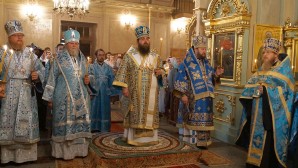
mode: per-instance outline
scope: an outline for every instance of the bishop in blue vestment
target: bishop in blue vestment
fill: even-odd
[[[87,60],[83,54],[79,49],[79,43],[80,35],[78,31],[70,29],[65,32],[64,33],[66,45],[65,44],[66,49],[61,53],[58,54],[56,58],[54,58],[50,71],[46,87],[42,98],[50,103],[47,104],[52,108],[53,119],[52,140],[51,144],[52,146],[52,156],[56,158],[62,158],[66,160],[74,158],[78,156],[82,157],[87,156],[88,152],[89,139],[91,138],[90,125],[90,96],[87,88],[90,81],[88,74],[88,65]]]
[[[1,94],[0,127],[1,163],[7,163],[11,161],[18,163],[37,160],[37,142],[40,140],[39,135],[38,110],[35,90],[33,87],[33,83],[35,84],[43,81],[44,68],[40,61],[30,48],[24,46],[24,35],[22,26],[20,22],[16,20],[10,20],[4,25],[8,36],[8,48],[4,49],[5,50],[0,49],[1,84],[0,89]],[[2,88],[4,84],[6,88]],[[4,91],[5,95],[2,94]]]
[[[214,130],[213,119],[213,110],[214,86],[215,81],[219,81],[219,76],[223,73],[223,69],[219,67],[214,71],[206,57],[207,38],[203,36],[196,36],[193,40],[193,48],[190,48],[183,62],[179,67],[178,72],[174,86],[175,90],[174,94],[179,97],[180,97],[184,105],[185,106],[180,106],[180,110],[184,109],[188,111],[187,113],[183,114],[184,122],[183,122],[185,141],[192,143],[196,143],[198,147],[205,148],[212,143],[210,135],[210,131]],[[195,136],[196,133],[196,138],[189,138],[191,135]]]

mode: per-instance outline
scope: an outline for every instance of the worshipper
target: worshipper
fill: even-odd
[[[39,58],[44,66],[45,66],[45,65],[52,56],[52,55],[51,51],[49,47],[46,47],[44,50],[44,51],[40,58]]]
[[[51,66],[52,63],[54,59],[58,54],[62,53],[64,49],[64,45],[60,43],[58,44],[57,44],[56,48],[56,52],[53,54],[49,54],[50,56],[49,55],[48,60],[45,65],[45,77],[44,84],[43,84],[45,88],[46,85],[49,74],[49,73]]]
[[[63,44],[59,43],[56,47],[56,52],[50,55],[52,56],[47,59],[49,59],[45,65],[45,74],[43,86],[44,87],[46,86],[49,75],[50,70],[52,63],[54,59],[58,54],[63,52],[64,46]],[[52,109],[47,106],[46,109],[46,116],[45,127],[48,131],[47,133],[48,135],[46,136],[50,137],[52,133]]]
[[[166,74],[165,73],[162,79],[164,80],[158,80],[158,87],[159,85],[158,94],[158,106],[159,116],[160,118],[165,117],[165,96],[167,85],[168,85],[167,82]],[[164,61],[163,63],[162,62],[164,68]]]
[[[89,141],[92,136],[90,129],[90,106],[90,96],[87,88],[90,82],[88,74],[88,65],[85,57],[79,48],[80,35],[78,31],[71,29],[64,32],[65,48],[62,53],[59,53],[53,61],[51,67],[48,79],[43,96],[44,100],[48,101],[48,106],[52,108],[53,121],[52,136],[52,140],[51,144],[52,148],[52,156],[56,158],[62,158],[66,160],[73,159],[78,156],[83,157],[87,156]]]
[[[56,55],[60,53],[62,53],[62,52],[64,49],[64,44],[59,43],[58,45],[57,43],[56,50]]]
[[[116,66],[119,68],[122,61],[123,57],[121,53],[118,53],[117,55]]]
[[[166,74],[165,75],[165,80],[167,84],[165,87],[163,95],[164,99],[163,102],[164,100],[164,104],[163,106],[164,110],[164,114],[167,119],[170,119],[171,118],[170,109],[170,93],[168,89],[168,75],[171,69],[173,69],[173,65],[171,63],[170,59],[172,59],[172,55],[171,57],[170,55],[166,61],[163,61],[163,66],[165,70]],[[171,122],[174,122],[170,120],[168,120]]]
[[[116,57],[115,54],[109,54],[109,59],[110,60],[106,61],[106,65],[107,64],[112,67],[114,74],[116,74],[117,70],[118,70]]]
[[[33,83],[43,82],[44,68],[37,56],[33,52],[33,50],[27,47],[24,47],[24,32],[20,21],[16,20],[9,20],[5,25],[5,29],[8,36],[8,49],[6,50],[0,49],[0,53],[1,65],[3,62],[3,69],[1,69],[1,88],[5,90],[5,95],[1,94],[0,129],[1,162],[2,163],[7,163],[11,161],[18,163],[20,163],[37,160],[37,143],[39,140],[38,113],[36,95],[33,87]]]
[[[110,96],[112,93],[112,85],[114,78],[114,76],[112,68],[104,62],[105,54],[104,50],[102,49],[98,49],[95,53],[95,57],[96,57],[95,61],[93,64],[89,66],[90,82],[92,87],[96,90],[96,93],[92,99],[91,104],[91,131],[94,132],[109,132],[111,127],[111,111]]]
[[[135,33],[137,38],[137,47],[131,46],[124,56],[122,63],[116,75],[113,85],[122,87],[123,99],[122,104],[122,108],[124,112],[124,139],[126,139],[128,144],[138,146],[158,144],[158,130],[159,125],[158,104],[158,84],[157,80],[162,80],[161,77],[163,71],[161,70],[162,66],[159,56],[157,54],[150,50],[150,45],[149,28],[145,26],[140,26],[135,29]]]
[[[106,59],[103,61],[108,64],[108,63],[110,59],[110,56],[113,54],[111,52],[107,52],[106,55]]]
[[[46,115],[47,107],[46,103],[42,100],[43,90],[43,86],[47,79],[48,73],[47,75],[48,69],[46,66],[51,58],[52,57],[52,53],[49,47],[46,47],[43,51],[42,55],[39,58],[42,64],[45,68],[44,82],[36,84],[36,94],[38,106],[39,123],[39,127],[40,131],[45,131],[46,129],[46,121],[47,113]]]
[[[187,115],[184,122],[184,135],[186,138],[185,140],[191,143],[196,143],[197,147],[205,149],[212,143],[210,135],[210,131],[214,130],[213,119],[213,111],[212,104],[214,96],[214,81],[218,81],[220,76],[224,71],[222,67],[217,67],[216,71],[210,66],[209,62],[206,57],[207,37],[199,35],[193,38],[193,48],[190,48],[183,62],[179,67],[177,77],[175,82],[174,87],[176,91],[176,95],[180,97],[184,105],[188,111]],[[189,134],[190,136],[194,131],[198,137],[192,141],[194,139],[187,139]]]
[[[243,106],[243,111],[240,124],[240,133],[236,143],[248,148],[247,167],[258,167],[265,168],[286,167],[287,155],[287,148],[289,141],[289,135],[294,98],[294,90],[295,82],[291,68],[290,58],[286,57],[282,60],[277,59],[281,46],[281,42],[274,38],[267,38],[263,44],[263,54],[262,59],[263,63],[259,70],[248,81],[240,97],[240,101]]]
[[[168,83],[169,101],[169,108],[170,120],[174,122],[177,122],[178,116],[178,108],[180,100],[178,96],[177,98],[173,93],[174,89],[174,84],[177,76],[178,68],[181,62],[181,58],[177,57],[179,58],[172,57],[170,60],[171,64],[173,67],[169,72],[167,79],[168,79]],[[176,126],[178,126],[180,125],[176,123]]]

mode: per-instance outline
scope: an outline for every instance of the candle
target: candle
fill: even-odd
[[[163,38],[161,36],[160,41],[160,56],[162,53],[162,44]]]
[[[11,49],[9,50],[11,54],[9,60],[10,58],[10,60],[7,67],[9,67],[11,59],[13,55],[13,49]],[[6,82],[6,78],[8,73],[8,70],[6,70],[6,73],[5,73],[2,81],[5,82]]]
[[[292,67],[292,72],[295,73],[293,64]]]
[[[3,55],[4,57],[6,55],[7,49],[8,48],[7,45],[3,45],[4,52]]]
[[[223,54],[223,47],[221,47],[221,52],[220,63],[221,68],[222,66]]]
[[[257,71],[258,71],[258,67],[257,60],[256,58],[254,61],[254,67],[256,70]]]

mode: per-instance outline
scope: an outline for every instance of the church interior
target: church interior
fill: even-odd
[[[95,59],[95,51],[100,48],[113,54],[124,54],[131,46],[136,44],[135,28],[142,25],[149,27],[151,49],[161,56],[162,61],[166,62],[172,57],[183,60],[188,50],[192,45],[193,36],[202,35],[207,36],[207,58],[212,66],[222,66],[225,70],[221,78],[221,83],[214,88],[213,113],[214,130],[210,132],[213,142],[207,149],[201,150],[180,140],[177,125],[177,113],[167,113],[160,115],[160,124],[159,131],[162,142],[160,147],[131,148],[121,143],[117,133],[123,132],[123,115],[119,96],[111,101],[111,133],[95,134],[90,143],[88,156],[68,161],[51,158],[50,139],[48,131],[41,131],[38,146],[38,160],[33,162],[0,164],[4,168],[30,167],[47,168],[61,168],[76,167],[80,168],[119,167],[166,167],[170,168],[195,167],[203,168],[217,166],[224,168],[246,168],[247,150],[234,144],[241,127],[240,122],[243,108],[239,99],[246,83],[260,66],[262,54],[261,48],[264,40],[269,36],[282,41],[281,53],[286,53],[291,61],[291,67],[295,80],[298,80],[298,23],[298,0],[145,0],[9,0],[0,0],[0,21],[1,25],[0,40],[1,45],[7,43],[7,36],[3,26],[9,20],[17,19],[23,24],[26,45],[34,45],[42,49],[48,47],[54,52],[56,45],[64,41],[63,32],[70,28],[75,29],[81,34],[80,49],[92,64]],[[57,5],[62,1],[72,3],[71,7]],[[289,157],[288,167],[297,167]],[[77,1],[84,5],[77,7]]]

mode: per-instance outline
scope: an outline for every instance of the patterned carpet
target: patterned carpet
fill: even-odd
[[[121,122],[119,123],[123,122],[123,116],[122,112],[115,111],[111,111],[111,119],[112,123],[116,123],[119,122],[117,123]]]
[[[84,158],[77,158],[71,161],[65,161],[60,159],[56,160],[56,168],[110,168],[131,168],[146,167],[179,168],[199,168],[199,164],[203,164],[209,166],[215,166],[232,165],[231,161],[225,158],[207,150],[203,150],[202,152],[198,151],[197,148],[180,141],[176,138],[164,132],[159,133],[160,144],[148,147],[138,147],[127,145],[121,138],[124,129],[123,128],[122,123],[112,123],[111,128],[111,133],[107,133],[99,134],[93,137],[88,156]]]
[[[208,166],[216,166],[231,165],[232,162],[229,160],[225,158],[214,153],[207,150],[203,150],[202,153],[202,155],[200,159],[200,162]]]
[[[159,144],[150,146],[142,147],[138,147],[129,145],[125,143],[122,139],[122,133],[106,133],[100,134],[92,139],[92,143],[90,146],[90,151],[91,155],[98,166],[103,167],[119,167],[123,168],[128,167],[167,167],[177,165],[189,164],[194,163],[194,164],[198,163],[201,153],[197,148],[184,142],[180,141],[176,138],[168,134],[163,132],[159,132]]]

